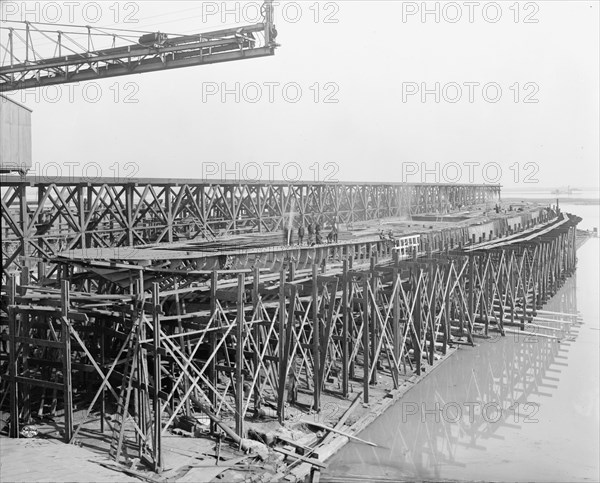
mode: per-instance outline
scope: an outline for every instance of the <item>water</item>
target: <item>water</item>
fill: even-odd
[[[584,219],[579,223],[578,228],[585,230],[593,230],[594,227],[600,229],[600,204],[587,204],[583,205],[577,204],[561,203],[560,208],[562,211],[578,215]]]
[[[507,189],[502,191],[502,197],[507,198],[514,199],[518,198],[530,200],[533,199],[554,199],[558,197],[561,201],[567,203],[571,200],[593,199],[598,200],[600,196],[600,192],[597,190],[579,190],[568,193],[554,193],[553,190],[536,190],[538,191],[512,190]]]
[[[354,443],[347,444],[331,461],[323,479],[334,478],[338,481],[360,479],[418,480],[555,481],[600,481],[600,402],[599,391],[600,369],[600,317],[598,299],[600,288],[600,244],[597,238],[588,241],[578,252],[578,270],[543,309],[561,312],[579,312],[583,320],[572,341],[560,343],[546,339],[512,335],[487,341],[479,340],[476,348],[463,347],[426,379],[408,392],[403,399],[358,436],[385,446],[380,449]],[[584,217],[581,228],[599,227],[599,205],[562,205],[562,209]]]

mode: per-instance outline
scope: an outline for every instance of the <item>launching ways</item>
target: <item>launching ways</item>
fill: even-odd
[[[419,374],[456,343],[472,343],[477,333],[486,336],[493,330],[526,329],[539,309],[575,268],[575,229],[578,218],[562,215],[535,223],[541,229],[536,237],[490,249],[467,252],[450,248],[447,239],[469,244],[470,237],[461,230],[420,235],[423,252],[409,260],[394,259],[392,247],[383,240],[374,242],[368,257],[358,260],[342,250],[341,267],[311,264],[309,268],[296,268],[291,258],[276,271],[259,267],[229,270],[162,272],[160,266],[126,266],[108,260],[104,273],[90,263],[85,273],[73,268],[90,262],[60,260],[61,289],[18,284],[13,274],[6,289],[10,328],[11,373],[8,378],[11,397],[12,421],[27,420],[39,399],[39,391],[21,399],[18,388],[42,387],[42,398],[48,389],[65,393],[65,432],[67,441],[74,441],[83,421],[73,422],[71,399],[89,376],[98,378],[88,408],[99,410],[103,421],[109,411],[118,413],[112,420],[111,454],[117,459],[131,454],[132,434],[138,433],[138,450],[158,469],[161,464],[162,438],[176,417],[205,409],[222,421],[229,421],[237,435],[244,436],[247,416],[272,406],[281,422],[301,390],[313,394],[312,410],[321,409],[323,391],[347,398],[351,381],[361,383],[365,403],[380,372],[390,375],[396,388],[413,374]],[[135,398],[139,404],[134,410],[127,402]],[[15,422],[10,433],[15,435],[19,428]],[[124,278],[111,279],[117,272]]]

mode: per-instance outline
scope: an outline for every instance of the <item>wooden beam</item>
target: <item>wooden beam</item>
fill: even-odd
[[[73,433],[73,418],[72,395],[71,349],[70,332],[68,321],[68,316],[70,303],[69,298],[69,280],[62,280],[61,285],[61,335],[64,346],[63,351],[63,368],[64,400],[64,416],[65,428],[64,432],[65,442],[70,443]]]
[[[369,279],[368,275],[365,275],[362,280],[362,284],[363,324],[363,372],[364,370],[363,379],[363,399],[364,403],[369,403],[369,389],[370,357],[370,352],[369,307],[369,298],[368,294],[369,286]]]
[[[160,472],[162,468],[162,412],[160,396],[161,390],[161,355],[159,349],[160,345],[160,315],[161,311],[160,298],[160,288],[159,283],[154,282],[152,286],[152,301],[153,309],[152,313],[153,327],[153,348],[154,370],[153,399],[154,413],[153,417],[154,421],[154,436],[153,440],[154,448],[154,472]]]
[[[244,308],[245,274],[238,274],[237,310],[236,323],[236,352],[235,375],[236,388],[235,390],[236,412],[236,433],[242,438],[244,438],[244,374],[243,376],[244,348],[245,316]]]
[[[312,268],[312,312],[313,334],[313,343],[312,347],[313,351],[313,392],[314,396],[313,403],[313,411],[320,412],[321,390],[321,381],[319,376],[321,363],[320,358],[320,324],[318,311],[319,307],[318,284],[318,265],[313,263]]]

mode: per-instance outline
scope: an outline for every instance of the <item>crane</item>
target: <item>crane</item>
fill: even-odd
[[[278,45],[275,41],[277,34],[274,24],[272,0],[265,0],[261,10],[262,22],[254,24],[189,35],[177,35],[158,32],[143,32],[131,30],[11,20],[2,20],[0,24],[7,34],[6,42],[0,43],[0,92],[92,80],[96,79],[253,58],[273,55]],[[42,53],[41,44],[45,46]]]

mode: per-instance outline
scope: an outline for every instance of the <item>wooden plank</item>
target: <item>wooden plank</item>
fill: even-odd
[[[314,454],[314,449],[299,443],[283,435],[279,434],[276,437],[277,440],[280,441],[286,445],[292,446],[296,448],[296,451],[300,451],[299,455],[305,456],[309,454]],[[318,459],[318,454],[314,457]]]
[[[64,343],[62,342],[53,341],[33,338],[24,337],[20,336],[15,336],[14,338],[16,342],[24,343],[29,345],[33,345],[53,348],[60,349],[64,348]]]
[[[50,367],[61,368],[63,363],[60,361],[51,360],[40,358],[34,358],[30,357],[28,360],[30,366],[46,367]],[[80,371],[92,373],[96,371],[93,365],[89,364],[79,363],[71,363],[73,369]]]
[[[330,427],[320,423],[303,419],[299,422],[309,425],[313,426],[342,435],[358,442],[361,442],[374,447],[379,447],[377,444],[354,436],[344,431]]]
[[[39,305],[15,305],[15,309],[20,313],[37,313],[41,312],[58,317],[63,314],[60,307],[55,307]],[[68,311],[68,318],[74,321],[81,322],[88,322],[89,320],[88,315],[84,313],[73,311]]]
[[[196,319],[200,319],[201,322],[207,323],[210,319],[210,310],[202,310],[204,311],[193,312],[168,316],[161,316],[160,319],[161,322],[172,321],[177,320]]]
[[[323,469],[327,468],[327,465],[315,459],[310,458],[302,456],[296,453],[277,447],[273,447],[274,451],[281,453],[285,455],[302,461]]]
[[[19,383],[32,385],[34,386],[63,391],[65,386],[61,383],[58,383],[49,381],[30,378],[25,377],[21,376],[9,376],[6,378],[10,380],[14,379],[14,380]]]
[[[504,331],[507,333],[533,337],[533,338],[538,337],[555,340],[561,340],[561,338],[554,336],[533,332],[504,328]]]

